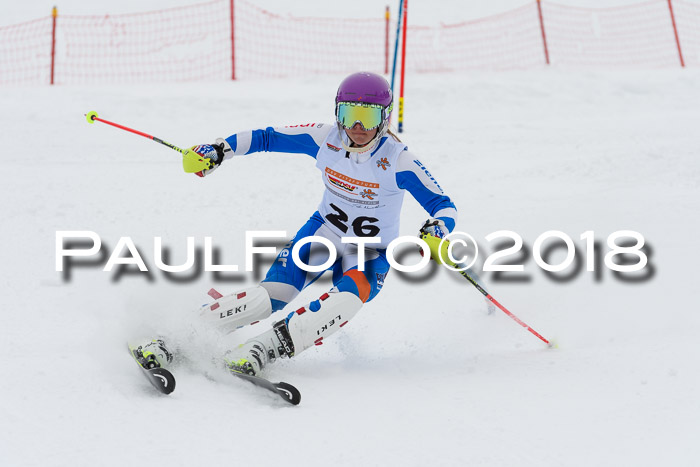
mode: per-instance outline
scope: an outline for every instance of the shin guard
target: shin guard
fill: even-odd
[[[255,323],[269,317],[272,312],[272,308],[270,298],[266,289],[260,286],[255,286],[230,295],[224,296],[218,299],[211,304],[204,307],[200,312],[200,316],[203,320],[225,332],[231,332],[243,326]]]
[[[323,340],[345,325],[351,318],[355,316],[364,303],[355,295],[349,292],[334,292],[322,295],[318,300],[311,302],[308,306],[300,308],[288,316],[287,325],[294,348],[294,353],[298,354],[304,350],[315,345],[321,345]]]

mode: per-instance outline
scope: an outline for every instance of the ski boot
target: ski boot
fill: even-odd
[[[235,349],[228,352],[224,358],[224,362],[229,371],[254,376],[259,376],[264,367],[278,358],[285,357],[292,357],[294,354],[294,347],[286,324],[284,320],[274,324],[272,328],[260,335],[250,339]]]
[[[173,362],[173,355],[167,348],[164,341],[161,339],[153,339],[150,341],[133,347],[130,345],[133,354],[138,363],[145,369],[160,368],[166,368]]]
[[[237,373],[259,376],[262,369],[269,363],[280,357],[292,357],[308,348],[324,344],[323,340],[331,335],[344,326],[362,307],[363,302],[354,293],[333,291],[323,294],[320,298],[289,314],[287,318],[273,325],[273,328],[254,338],[250,339],[226,355],[225,362],[230,371]]]

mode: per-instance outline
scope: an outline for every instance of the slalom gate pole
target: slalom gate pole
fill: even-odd
[[[398,50],[399,40],[401,29],[401,25],[403,10],[403,0],[399,0],[399,10],[397,22],[396,34],[395,41],[393,62],[391,80],[391,86],[392,96],[394,96],[394,87],[395,75],[397,63]]]
[[[403,20],[402,41],[402,50],[401,54],[402,56],[401,67],[400,88],[399,105],[398,128],[399,133],[403,132],[403,115],[404,93],[405,64],[406,50],[406,40],[407,20],[408,0],[403,0],[404,2]]]
[[[179,152],[183,155],[183,168],[186,173],[196,173],[210,168],[211,166],[209,161],[190,149],[182,149],[157,137],[148,134],[110,121],[99,118],[95,111],[91,111],[84,115],[87,121],[92,124],[96,121],[101,122],[126,131],[145,137]]]
[[[385,9],[385,65],[384,74],[388,74],[389,53],[390,41],[389,43],[390,20],[390,10],[388,4]]]
[[[235,66],[235,16],[234,18],[235,9],[234,0],[230,0],[230,6],[229,4],[230,12],[230,18],[231,40],[231,79],[234,80],[236,79]]]
[[[508,310],[495,299],[484,289],[480,286],[478,282],[471,277],[466,271],[458,271],[464,277],[491,302],[500,309],[507,315],[542,341],[551,349],[555,345],[545,338],[529,326]]]

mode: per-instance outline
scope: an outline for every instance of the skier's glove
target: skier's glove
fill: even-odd
[[[197,145],[190,148],[193,151],[210,161],[211,168],[194,173],[199,177],[203,177],[213,172],[224,160],[225,152],[231,151],[231,149],[227,142],[223,138],[218,138],[214,144]]]
[[[439,263],[443,263],[442,258],[447,258],[447,249],[449,246],[449,241],[442,241],[449,231],[442,220],[433,218],[426,220],[422,227],[421,227],[419,236],[429,246],[431,254],[431,258]],[[423,253],[421,249],[421,256]]]
[[[443,220],[431,218],[426,220],[420,230],[421,238],[424,235],[430,235],[437,238],[442,239],[447,235],[448,231],[445,224]]]

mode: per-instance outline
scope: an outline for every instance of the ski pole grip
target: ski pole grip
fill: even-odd
[[[199,154],[190,148],[185,150],[183,154],[183,168],[184,172],[189,173],[195,173],[212,168],[212,165],[208,159],[203,157]]]
[[[428,246],[430,249],[432,259],[441,264],[446,264],[453,267],[458,267],[454,262],[450,260],[448,252],[449,246],[449,241],[445,239],[439,238],[428,234],[422,233],[420,237]]]

